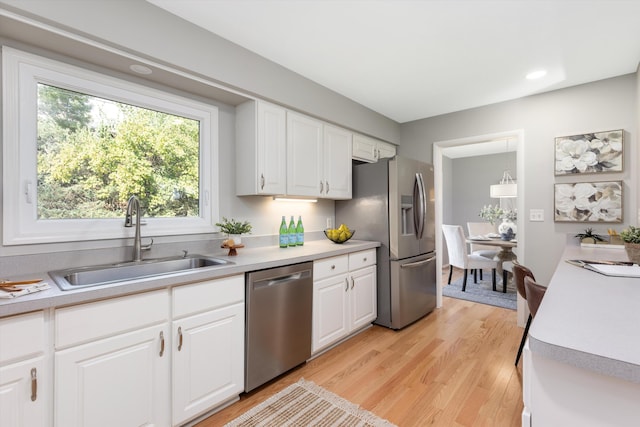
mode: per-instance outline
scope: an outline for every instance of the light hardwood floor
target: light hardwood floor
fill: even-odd
[[[523,329],[516,326],[516,312],[509,310],[445,297],[443,306],[419,321],[400,331],[374,326],[320,356],[250,393],[242,395],[240,401],[200,422],[197,427],[221,426],[301,378],[311,381],[402,427],[419,426],[471,426],[512,427],[519,426],[522,409],[522,370],[513,365]]]

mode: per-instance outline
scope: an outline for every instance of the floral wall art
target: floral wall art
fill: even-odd
[[[555,138],[555,175],[610,172],[621,172],[623,168],[623,130],[607,131],[560,137]]]
[[[623,181],[609,181],[607,182],[594,182],[555,184],[555,204],[554,208],[555,214],[554,218],[556,222],[596,222],[619,223],[623,220],[622,210],[623,190]]]

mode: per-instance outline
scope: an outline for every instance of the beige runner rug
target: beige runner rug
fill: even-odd
[[[316,427],[395,427],[392,423],[380,418],[373,414],[321,387],[312,382],[301,379],[296,383],[291,385],[229,423],[224,427],[307,427],[311,426]]]

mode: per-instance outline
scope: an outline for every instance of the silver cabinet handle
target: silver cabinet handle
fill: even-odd
[[[335,265],[331,265],[331,270],[335,270],[336,266]]]
[[[179,344],[178,345],[178,351],[182,351],[181,350],[183,343],[183,336],[182,331],[180,326],[178,329]]]
[[[30,373],[31,375],[31,401],[36,401],[37,397],[37,372],[36,368],[32,368]]]
[[[325,181],[326,193],[327,194],[329,193],[330,189],[330,187],[328,181]]]
[[[264,174],[261,174],[261,180],[260,182],[262,183],[260,185],[262,190],[263,188],[264,190],[265,182]]]
[[[324,188],[323,181],[320,181],[320,194],[322,194],[324,190]]]
[[[345,288],[345,292],[347,292],[349,288],[348,278],[345,278],[346,287]]]
[[[355,283],[355,281],[353,277],[351,277],[351,289],[353,290]]]
[[[164,352],[165,347],[165,343],[163,331],[160,331],[159,338],[160,336],[161,346],[159,356],[162,357]]]

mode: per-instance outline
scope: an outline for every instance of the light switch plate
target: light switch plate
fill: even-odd
[[[542,209],[530,209],[530,216],[529,214],[530,221],[535,222],[543,222],[544,220],[544,210]]]

